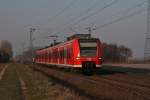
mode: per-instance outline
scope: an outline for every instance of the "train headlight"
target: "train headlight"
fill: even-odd
[[[80,59],[80,55],[79,52],[76,59],[79,60]]]
[[[78,60],[81,58],[79,57],[75,58]]]
[[[100,60],[103,58],[98,58]]]

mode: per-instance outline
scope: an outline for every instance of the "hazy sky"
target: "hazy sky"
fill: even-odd
[[[113,43],[125,45],[132,49],[135,57],[143,57],[144,51],[144,47],[146,28],[146,15],[147,1],[141,5],[140,4],[147,0],[88,0],[0,0],[0,39],[8,40],[13,44],[13,48],[16,53],[20,53],[22,51],[21,47],[23,42],[26,42],[25,47],[28,47],[29,43],[29,28],[34,26],[37,30],[34,33],[34,38],[39,37],[42,39],[37,39],[34,41],[34,45],[39,46],[45,46],[49,44],[53,40],[47,38],[43,39],[43,37],[56,34],[60,36],[58,40],[64,40],[64,37],[71,35],[75,31],[79,33],[87,33],[86,28],[90,26],[96,28],[92,35],[100,38],[102,42]],[[106,24],[106,26],[98,28],[103,25]],[[143,11],[144,7],[146,11]],[[138,15],[132,16],[132,15],[136,14]],[[142,13],[140,12],[142,8]],[[106,23],[110,23],[109,25]]]

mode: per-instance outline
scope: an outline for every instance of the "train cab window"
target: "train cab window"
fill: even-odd
[[[85,57],[90,56],[95,56],[97,52],[97,44],[96,40],[83,40],[85,41],[80,41],[80,55],[83,56],[87,56]]]

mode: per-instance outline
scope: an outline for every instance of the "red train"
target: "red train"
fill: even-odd
[[[80,69],[86,74],[92,74],[96,68],[100,68],[102,64],[102,46],[100,40],[96,38],[91,38],[90,34],[77,34],[67,38],[69,39],[65,42],[51,46],[35,51],[35,55],[34,62],[37,63],[51,65],[56,65],[64,67],[74,68],[76,69]]]

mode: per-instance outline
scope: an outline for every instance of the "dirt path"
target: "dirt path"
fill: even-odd
[[[8,67],[7,70],[5,66],[5,74],[1,74],[3,75],[3,77],[0,81],[0,100],[22,100],[22,98],[20,94],[21,92],[20,86],[17,74],[15,70],[14,66],[11,65],[13,64],[8,64],[7,67]]]
[[[0,81],[2,79],[4,74],[5,74],[5,70],[7,69],[8,65],[7,63],[5,66],[4,64],[4,66],[0,72]]]
[[[2,69],[3,69],[4,65],[5,64],[0,63],[0,73]]]

